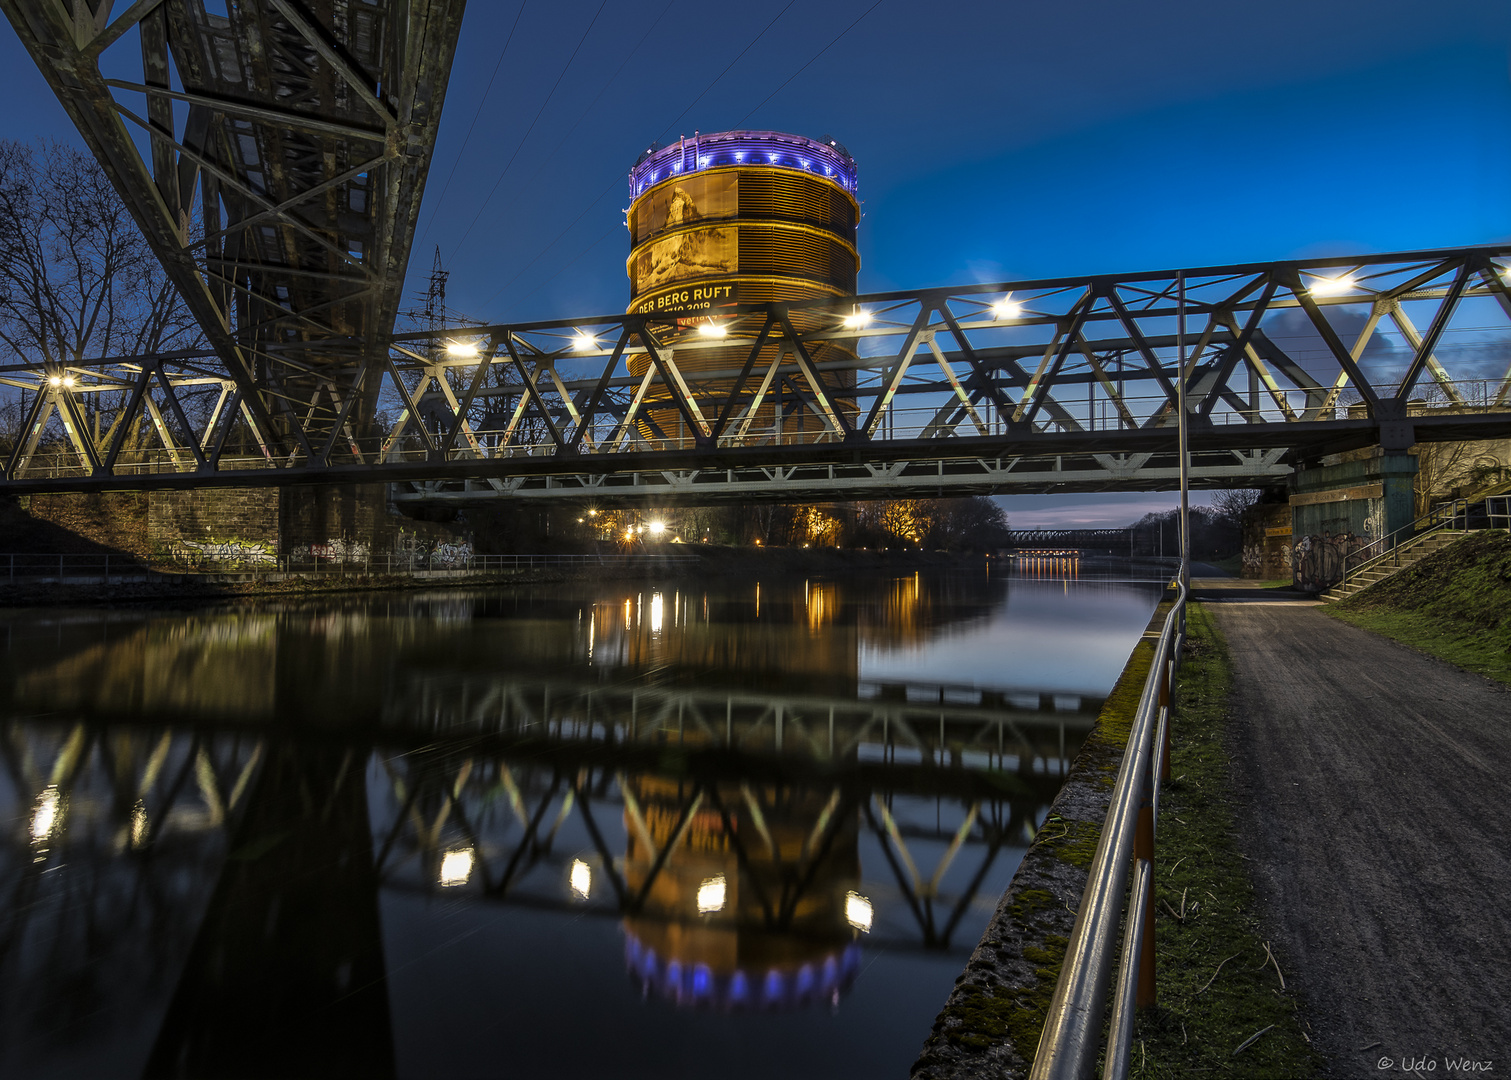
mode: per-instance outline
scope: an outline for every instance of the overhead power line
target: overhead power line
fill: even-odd
[[[433,205],[439,207],[444,204],[444,197],[463,157],[468,143],[501,67],[528,0],[522,0],[514,21],[486,87],[482,95],[452,167],[440,192]],[[435,219],[434,210],[416,245],[423,241]]]
[[[473,230],[487,205],[496,191],[555,94],[576,56],[587,39],[608,1],[602,0],[599,7],[561,71],[546,98],[508,160],[459,242],[452,252],[453,259],[473,234]]]
[[[748,112],[736,123],[737,128],[757,112],[783,89],[841,40],[885,0],[877,0],[872,5],[826,45],[816,53],[756,106]]]

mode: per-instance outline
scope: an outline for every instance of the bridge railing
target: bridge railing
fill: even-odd
[[[1105,1077],[1120,1080],[1128,1075],[1135,1007],[1155,1004],[1153,883],[1155,830],[1160,782],[1169,776],[1169,728],[1173,683],[1185,640],[1186,588],[1177,584],[1178,596],[1165,618],[1129,737],[1030,1076],[1032,1080],[1080,1080],[1091,1075],[1099,1053],[1115,950],[1120,954],[1106,1049]],[[1121,944],[1118,940],[1125,889],[1128,893],[1128,911]]]

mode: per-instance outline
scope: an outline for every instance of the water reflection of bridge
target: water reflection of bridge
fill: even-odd
[[[673,744],[681,748],[767,755],[794,751],[827,765],[847,761],[949,765],[1031,771],[1064,758],[1068,729],[1073,747],[1090,727],[1101,699],[1029,690],[913,683],[865,682],[858,697],[637,684],[588,685],[576,680],[484,675],[414,679],[406,694],[390,702],[383,722],[390,731],[400,730],[418,718],[426,727],[453,737],[473,734],[518,741],[545,739],[578,746],[626,747]]]
[[[170,726],[129,706],[84,716],[13,717],[0,728],[0,761],[11,822],[0,851],[8,884],[0,931],[5,1046],[25,1046],[29,1028],[62,1022],[87,1049],[132,1028],[158,1031],[147,1075],[194,1075],[234,1054],[278,1075],[381,1075],[392,1070],[379,903],[381,894],[439,893],[465,900],[622,921],[630,976],[645,989],[684,1004],[781,1009],[837,999],[856,975],[862,932],[889,949],[962,950],[956,932],[1001,851],[1030,838],[1060,781],[1063,739],[1077,744],[1091,717],[1030,695],[934,693],[930,702],[888,686],[867,700],[650,687],[576,687],[567,681],[465,678],[422,682],[377,725],[341,732],[315,725],[214,714]],[[861,847],[880,849],[889,882],[861,879]],[[285,1033],[277,1048],[263,1046],[270,1028]]]

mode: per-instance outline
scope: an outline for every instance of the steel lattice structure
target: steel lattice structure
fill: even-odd
[[[224,15],[208,13],[203,0],[0,0],[5,14],[121,196],[213,346],[208,366],[224,387],[220,418],[233,419],[266,461],[324,461],[339,433],[363,430],[376,406],[378,380],[388,349],[463,10],[463,0],[346,3],[335,0],[231,0]],[[82,438],[87,402],[75,393],[40,393],[33,402],[26,437],[11,453],[7,477],[34,453],[54,409],[88,473],[107,477],[121,471],[123,439],[133,419],[148,417],[174,463],[212,473],[221,459],[228,422],[213,440],[188,437],[194,425],[177,391],[191,375],[176,356],[145,358],[128,376],[116,365],[84,377],[85,384],[124,391],[116,441]],[[42,381],[69,391],[79,373],[46,369]],[[105,76],[126,69],[141,71],[137,80]]]
[[[116,358],[68,370],[70,386],[34,365],[5,368],[0,379],[33,391],[43,420],[51,403],[67,418],[89,394],[131,394],[111,416],[113,443],[92,446],[78,422],[53,436],[62,452],[40,455],[35,438],[12,449],[1,485],[12,492],[387,480],[403,500],[562,499],[630,503],[1162,488],[1175,484],[1178,384],[1184,378],[1196,486],[1252,486],[1284,480],[1296,462],[1374,444],[1400,452],[1419,442],[1498,437],[1511,433],[1511,248],[1466,249],[1047,280],[863,296],[852,302],[739,306],[680,321],[628,315],[396,335],[384,362],[383,433],[338,439],[329,431],[319,452],[275,455],[248,435],[238,383],[212,357]],[[219,402],[194,429],[172,409],[172,385],[219,384]],[[677,359],[710,347],[745,357],[738,366],[687,375]],[[152,420],[160,447],[122,455],[121,430]],[[820,342],[838,342],[853,358],[814,362]],[[651,360],[640,379],[627,375],[626,358],[639,352]],[[811,418],[795,432],[791,416]]]

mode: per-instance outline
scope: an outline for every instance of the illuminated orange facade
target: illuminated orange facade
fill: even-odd
[[[675,347],[676,365],[700,404],[728,392],[749,354],[749,345],[724,344],[701,333],[733,305],[853,297],[859,264],[855,235],[859,218],[854,162],[839,143],[771,132],[735,131],[697,137],[645,152],[630,174],[632,202],[627,220],[632,245],[626,268],[632,292],[628,312],[667,316],[654,327],[659,343]],[[747,429],[747,441],[803,441],[827,429],[826,422],[778,380]],[[669,395],[651,391],[640,433],[660,442],[686,440],[685,421],[675,409],[656,406]],[[811,351],[816,364],[854,359],[852,351],[824,342]],[[753,370],[764,373],[778,355],[778,345],[762,348]],[[828,384],[837,390],[854,384],[854,372],[831,371]],[[816,329],[823,316],[800,313],[793,318],[797,331]],[[631,375],[642,377],[651,360],[643,352],[628,359]],[[841,399],[840,409],[854,407]]]

